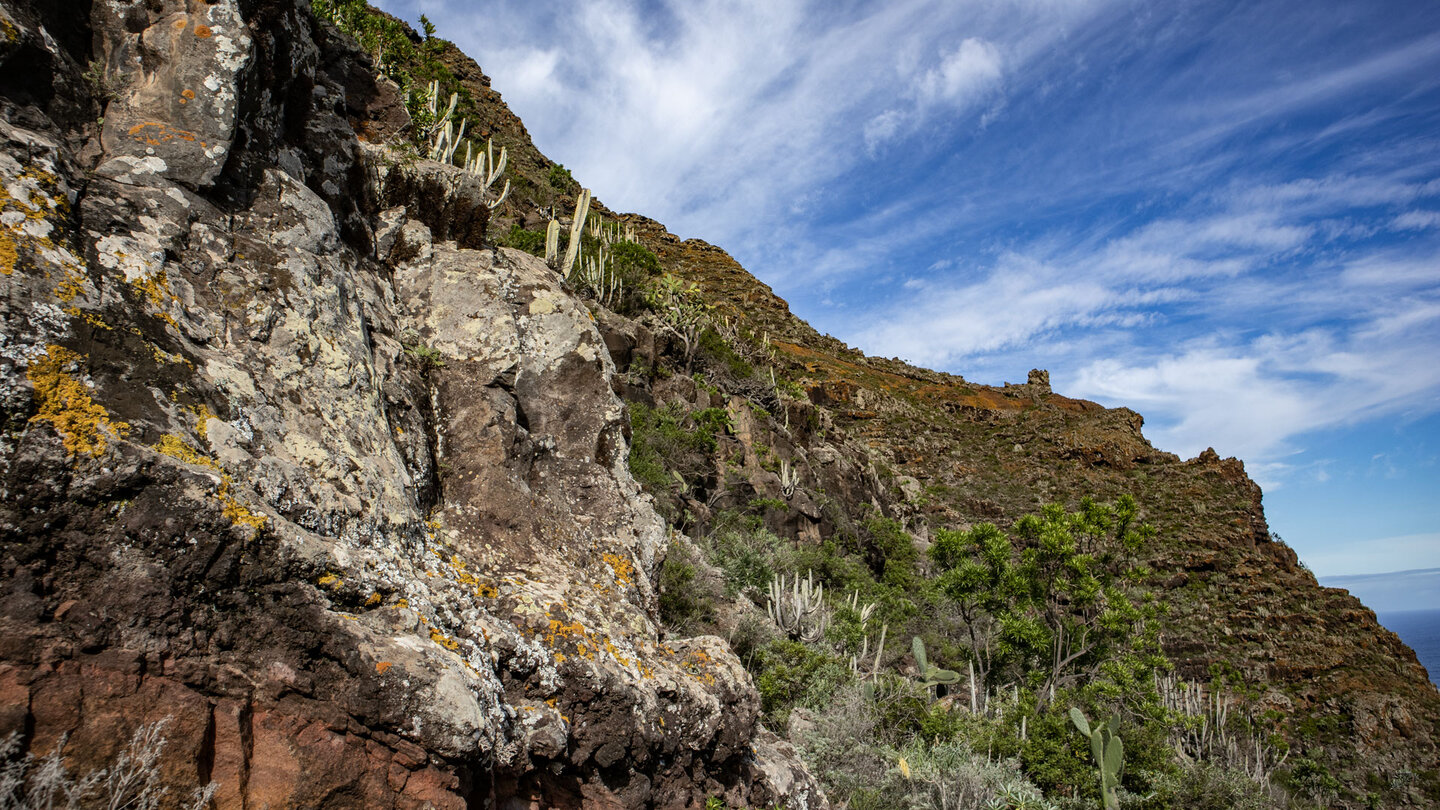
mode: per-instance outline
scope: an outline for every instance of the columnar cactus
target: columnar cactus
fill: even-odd
[[[418,140],[428,147],[430,159],[449,163],[463,136],[466,122],[462,120],[458,133],[454,129],[452,117],[458,102],[458,94],[452,92],[447,106],[442,114],[439,108],[439,99],[440,89],[439,80],[434,80],[429,87],[426,100],[426,122]]]
[[[575,211],[570,229],[570,239],[565,258],[558,270],[568,277],[575,265],[580,250],[585,220],[588,214],[591,200],[591,191],[583,188],[576,202]]]
[[[1098,724],[1092,729],[1083,712],[1078,708],[1072,707],[1070,711],[1072,722],[1080,733],[1090,739],[1092,754],[1099,768],[1102,794],[1105,810],[1118,810],[1119,804],[1117,792],[1124,765],[1124,748],[1122,740],[1117,736],[1118,720],[1113,716],[1103,725]]]
[[[483,182],[483,188],[487,192],[504,171],[508,158],[507,149],[502,146],[498,160],[495,158],[492,139],[487,139],[486,151],[471,155],[474,147],[468,142],[464,168],[470,173],[480,178]],[[493,201],[485,203],[492,210],[503,203],[508,196],[511,184],[507,178],[503,189]],[[461,132],[465,127],[462,121]]]
[[[829,622],[829,613],[825,608],[823,599],[824,585],[815,585],[811,571],[803,581],[797,575],[789,588],[784,574],[778,575],[770,584],[767,611],[773,622],[792,639],[814,644],[822,639]]]
[[[558,220],[551,219],[547,227],[545,260],[547,264],[554,268],[558,261],[558,241],[561,230],[561,226]]]

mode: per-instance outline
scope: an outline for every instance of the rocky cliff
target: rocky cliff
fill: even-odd
[[[367,109],[404,115],[393,86],[376,80],[363,59],[291,2],[136,3],[101,1],[77,14],[68,4],[5,4],[3,59],[3,390],[3,728],[45,753],[65,734],[72,769],[103,765],[137,725],[171,717],[164,769],[177,788],[215,780],[221,807],[682,806],[723,794],[736,803],[825,806],[787,745],[757,726],[758,700],[743,668],[720,638],[663,639],[656,630],[654,573],[668,543],[667,529],[626,470],[625,409],[612,390],[613,365],[589,313],[538,258],[482,245],[487,211],[469,174],[360,143],[349,117]]]
[[[514,194],[492,213],[474,176],[399,147],[411,119],[402,92],[345,33],[287,0],[0,2],[0,277],[3,456],[0,460],[0,736],[14,731],[37,756],[60,745],[76,772],[108,763],[136,726],[170,718],[162,774],[179,791],[213,781],[217,807],[699,807],[716,796],[735,806],[827,807],[825,797],[790,743],[765,728],[753,679],[724,638],[667,631],[658,614],[662,565],[729,510],[748,509],[796,546],[815,546],[875,513],[898,522],[918,549],[939,529],[1011,520],[1042,504],[1133,493],[1160,534],[1150,553],[1151,581],[1171,605],[1163,642],[1181,673],[1200,679],[1219,670],[1242,680],[1361,795],[1369,781],[1411,777],[1385,795],[1396,803],[1436,801],[1440,698],[1411,653],[1348,594],[1322,588],[1267,531],[1258,490],[1238,462],[1207,454],[1187,462],[1151,448],[1136,414],[1054,395],[1044,374],[1001,389],[862,355],[816,333],[722,251],[638,216],[623,216],[667,271],[692,283],[721,342],[706,352],[650,312],[621,314],[582,297],[541,259],[496,243],[571,203],[578,186],[556,175],[474,64],[448,46],[439,53],[477,126],[510,149]],[[635,482],[629,408],[723,409],[728,426],[675,481]]]

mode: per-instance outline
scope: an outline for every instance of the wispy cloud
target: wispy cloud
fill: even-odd
[[[1401,230],[1422,230],[1440,227],[1440,211],[1428,210],[1411,210],[1403,213],[1395,218],[1392,223],[1392,227]]]
[[[1160,446],[1189,456],[1208,446],[1250,460],[1265,484],[1277,484],[1295,464],[1296,436],[1413,409],[1440,408],[1440,368],[1430,359],[1440,355],[1440,244],[1389,245],[1337,263],[1331,255],[1356,250],[1347,239],[1314,224],[1368,207],[1408,204],[1424,189],[1379,178],[1345,175],[1248,188],[1232,187],[1197,204],[1191,216],[1169,216],[1126,229],[1108,228],[1109,238],[1059,242],[1050,236],[1011,249],[971,272],[911,280],[890,306],[865,320],[860,344],[882,354],[964,371],[1011,347],[1040,347],[1064,334],[1063,367],[1055,375],[1068,393],[1134,407],[1150,416],[1148,432]]]
[[[500,90],[526,122],[540,149],[568,166],[608,204],[656,216],[676,230],[733,247],[753,241],[756,224],[789,212],[791,199],[827,185],[873,157],[880,146],[938,121],[947,127],[995,97],[1011,64],[1026,60],[1111,4],[1109,0],[1068,3],[992,0],[956,5],[933,0],[906,0],[874,6],[820,6],[799,0],[670,2],[610,0],[543,12],[527,3],[499,1],[477,16],[467,4],[442,0],[381,0],[381,6],[412,19],[427,12],[449,38],[480,59]]]

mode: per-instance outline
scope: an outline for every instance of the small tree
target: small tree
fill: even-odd
[[[1124,648],[1145,616],[1121,585],[1134,570],[1133,552],[1154,532],[1147,526],[1135,526],[1136,505],[1128,495],[1107,506],[1086,498],[1076,513],[1054,504],[1015,523],[1013,540],[991,524],[981,524],[966,532],[941,531],[929,553],[941,570],[939,586],[954,602],[969,631],[978,680],[982,686],[998,667],[1033,685],[1042,706],[1057,690],[1094,675],[1103,663]]]

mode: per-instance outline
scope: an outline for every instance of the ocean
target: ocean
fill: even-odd
[[[1440,610],[1431,609],[1380,613],[1376,614],[1381,624],[1395,633],[1409,646],[1415,651],[1422,665],[1426,667],[1432,682],[1440,686]]]

